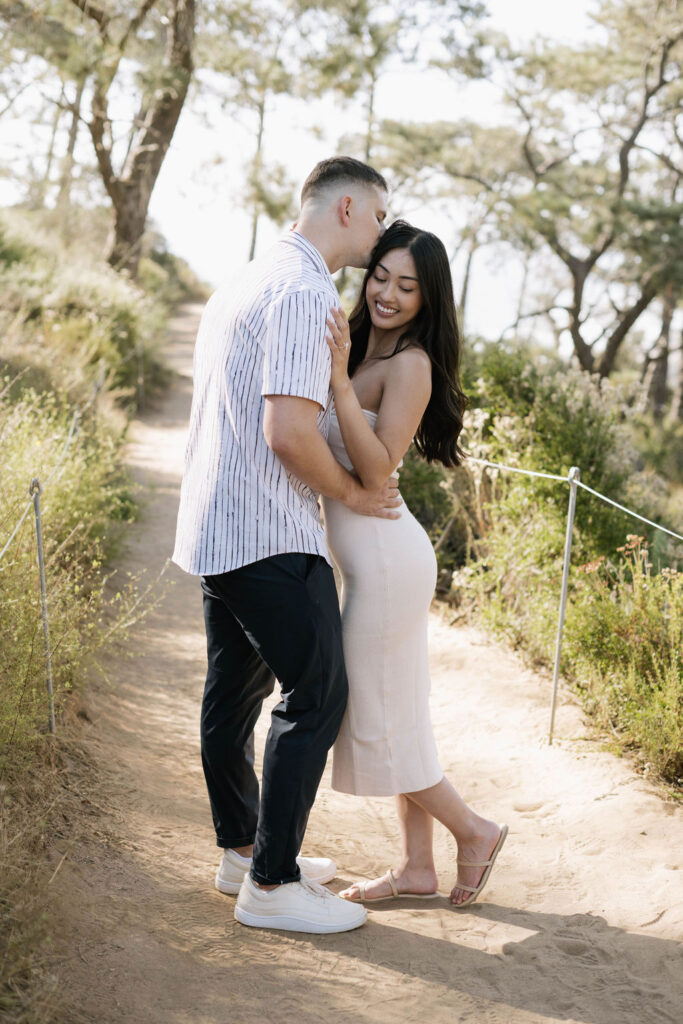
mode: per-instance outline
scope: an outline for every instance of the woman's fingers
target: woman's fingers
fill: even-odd
[[[342,342],[329,334],[326,334],[326,340],[329,348],[333,356],[342,353],[344,350],[344,346]]]
[[[343,334],[336,322],[327,317],[327,324],[330,331],[331,337],[335,344],[342,348],[343,338]]]
[[[326,321],[335,344],[340,352],[344,352],[350,348],[349,324],[342,309],[333,306]]]

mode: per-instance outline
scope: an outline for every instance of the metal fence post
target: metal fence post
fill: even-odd
[[[56,730],[55,724],[54,700],[48,616],[45,569],[40,500],[42,489],[38,478],[33,478],[30,485],[29,494],[33,499],[37,545],[37,551],[40,581],[42,619],[46,664],[46,677],[49,711],[49,733],[54,734]]]
[[[135,351],[137,359],[137,394],[138,408],[142,409],[145,404],[144,358],[144,349],[139,339],[136,339]]]
[[[554,664],[552,693],[548,743],[552,745],[556,705],[559,682],[560,665],[563,631],[566,607],[574,520],[577,494],[577,486],[580,476],[580,471],[578,467],[571,467],[568,478],[570,489],[564,556],[560,604]]]
[[[97,424],[98,410],[98,404],[99,394],[104,385],[106,373],[104,361],[102,358],[99,362],[98,373],[93,385],[93,392],[91,401],[93,412],[93,421]]]

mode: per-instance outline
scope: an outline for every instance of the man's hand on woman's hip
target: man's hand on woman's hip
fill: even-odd
[[[390,476],[380,488],[370,490],[363,487],[359,484],[349,495],[345,503],[351,509],[358,514],[388,519],[399,519],[401,514],[398,510],[403,503],[399,492],[397,476]]]

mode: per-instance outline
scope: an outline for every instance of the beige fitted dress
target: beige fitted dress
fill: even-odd
[[[349,698],[346,713],[333,752],[332,788],[359,795],[385,796],[425,789],[438,783],[442,777],[429,712],[430,683],[427,642],[428,613],[436,581],[436,559],[428,535],[403,503],[398,521],[358,515],[335,500],[323,499],[328,546],[342,578],[342,614],[344,654],[349,684]],[[352,470],[335,414],[332,410],[328,442],[338,462]],[[364,410],[373,428],[378,414]]]

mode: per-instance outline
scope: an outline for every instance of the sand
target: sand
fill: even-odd
[[[592,738],[569,694],[560,696],[554,745],[546,744],[550,682],[474,630],[450,624],[437,609],[431,619],[433,714],[443,767],[464,798],[484,814],[510,825],[510,834],[481,902],[458,912],[446,900],[385,902],[372,907],[365,927],[343,935],[311,936],[243,928],[233,920],[234,899],[213,889],[217,855],[199,757],[198,721],[205,660],[199,582],[171,566],[158,586],[161,601],[129,642],[134,656],[110,658],[106,679],[94,679],[87,695],[83,742],[93,762],[92,805],[100,808],[76,842],[55,842],[54,861],[67,854],[51,888],[56,963],[68,1022],[164,1024],[343,1024],[347,1022],[517,1024],[557,1020],[582,1024],[661,1024],[683,1020],[683,825],[679,806]],[[176,319],[169,356],[180,377],[165,399],[133,424],[127,458],[141,489],[143,512],[120,566],[156,577],[171,552],[191,391],[191,352],[199,309],[187,306]],[[309,822],[304,853],[333,856],[340,868],[332,889],[382,873],[397,860],[397,829],[392,800],[347,797],[330,791],[328,768]],[[455,883],[454,841],[437,825],[436,861],[443,894]],[[257,730],[260,751],[268,723],[265,713]]]

